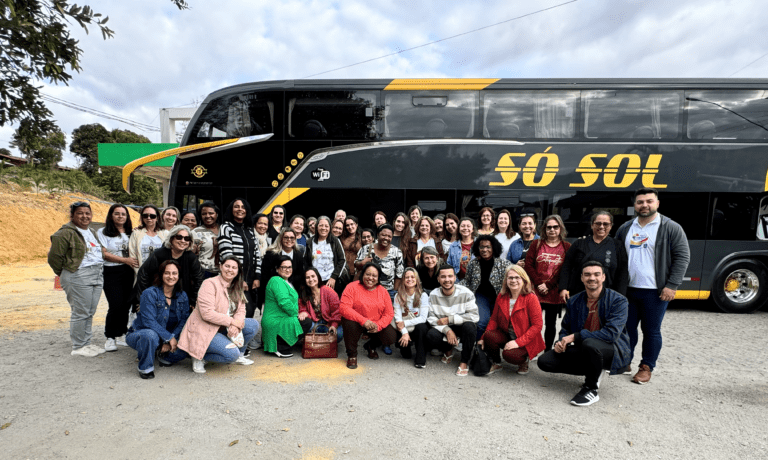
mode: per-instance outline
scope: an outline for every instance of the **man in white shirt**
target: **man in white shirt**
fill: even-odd
[[[630,339],[630,349],[633,353],[638,341],[637,326],[641,326],[643,332],[642,357],[639,370],[631,380],[636,383],[644,384],[649,382],[662,346],[661,324],[669,302],[675,297],[676,291],[683,280],[690,258],[690,252],[686,235],[681,226],[667,217],[658,213],[659,204],[658,193],[655,189],[644,188],[635,191],[634,208],[638,217],[622,225],[617,232],[616,240],[625,244],[628,257],[629,281],[627,295],[629,302],[629,312],[627,327]],[[626,375],[631,373],[631,368],[628,364],[623,371]]]

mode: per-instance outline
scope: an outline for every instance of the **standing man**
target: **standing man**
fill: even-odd
[[[687,238],[681,226],[667,217],[658,213],[659,203],[657,190],[650,188],[641,188],[634,193],[634,207],[637,217],[621,226],[616,235],[616,240],[625,244],[628,260],[629,282],[627,292],[629,303],[629,313],[627,324],[630,340],[630,348],[633,356],[638,340],[637,328],[639,323],[643,332],[642,357],[639,370],[634,376],[632,381],[639,384],[644,384],[649,382],[662,346],[661,324],[669,302],[675,297],[676,290],[682,282],[690,260],[690,253]],[[630,375],[631,369],[629,362],[623,372]]]
[[[430,326],[425,335],[425,346],[417,349],[417,355],[415,359],[415,367],[423,367],[426,361],[425,350],[430,350],[436,348],[443,352],[442,363],[449,364],[452,360],[454,347],[461,343],[461,360],[455,375],[463,377],[468,375],[468,363],[476,342],[477,323],[480,317],[474,294],[467,287],[455,284],[456,276],[453,266],[444,263],[438,270],[438,280],[440,284],[440,289],[434,289],[430,295],[430,307],[427,320]],[[417,344],[420,338],[414,340]]]
[[[48,263],[60,280],[71,308],[70,335],[72,342],[72,356],[94,357],[105,352],[104,348],[91,344],[93,320],[103,287],[103,278],[102,267],[103,263],[102,248],[98,241],[96,233],[89,228],[92,218],[91,206],[86,202],[75,202],[70,207],[70,220],[51,236],[51,246],[48,256]]]
[[[603,287],[606,278],[603,265],[595,261],[587,261],[582,268],[581,277],[585,290],[569,298],[566,303],[566,311],[561,324],[560,339],[551,350],[543,354],[537,362],[540,369],[546,372],[586,376],[581,390],[569,401],[576,406],[587,406],[599,401],[598,388],[605,369],[610,369],[611,374],[617,374],[632,360],[626,324],[628,313],[628,299],[616,291]]]

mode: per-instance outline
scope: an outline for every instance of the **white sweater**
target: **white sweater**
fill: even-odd
[[[477,323],[479,320],[479,313],[474,294],[467,287],[460,285],[455,285],[454,293],[450,296],[443,295],[441,287],[432,291],[429,298],[430,306],[428,317],[428,322],[430,325],[444,334],[450,329],[449,325],[460,325],[466,322],[472,322]],[[449,317],[448,325],[437,325],[438,319]]]

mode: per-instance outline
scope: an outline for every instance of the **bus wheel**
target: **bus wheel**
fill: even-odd
[[[751,313],[756,311],[762,306],[766,299],[766,292],[768,288],[768,279],[766,275],[768,271],[761,262],[750,260],[736,260],[725,265],[716,276],[713,288],[713,299],[718,307],[726,313]]]

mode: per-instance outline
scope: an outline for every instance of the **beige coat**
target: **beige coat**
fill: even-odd
[[[138,260],[139,266],[134,268],[135,274],[138,274],[139,269],[144,261],[141,254],[141,242],[143,238],[147,233],[147,229],[137,229],[132,231],[129,241],[129,256]],[[169,232],[166,230],[160,230],[155,233],[160,237],[164,244]]]
[[[228,317],[229,302],[226,292],[226,284],[220,275],[204,281],[198,293],[196,308],[191,313],[180,336],[178,347],[197,359],[203,359],[210,343],[221,326],[228,327],[232,325],[242,323],[245,318],[245,302],[240,302],[233,317]]]

